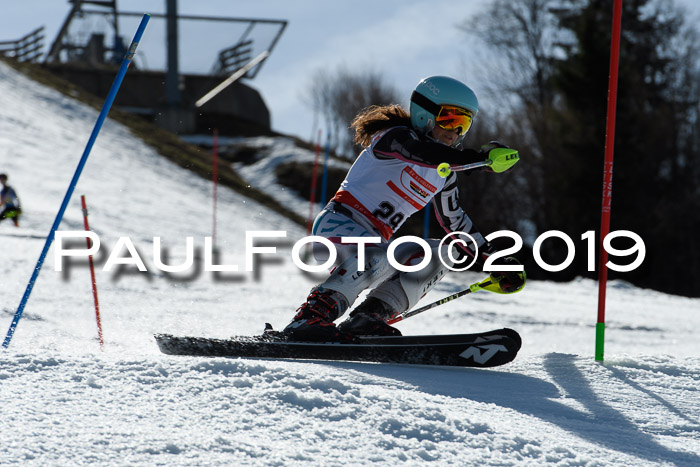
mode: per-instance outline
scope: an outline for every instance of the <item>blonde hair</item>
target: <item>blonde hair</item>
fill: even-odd
[[[373,136],[378,132],[396,126],[411,126],[409,113],[399,105],[394,104],[380,106],[374,105],[368,107],[360,111],[353,120],[350,126],[355,132],[354,142],[365,147],[369,145]]]

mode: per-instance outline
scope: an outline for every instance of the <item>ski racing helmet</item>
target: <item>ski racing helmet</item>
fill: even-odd
[[[453,146],[459,145],[471,125],[472,119],[478,114],[478,101],[474,92],[467,86],[461,82],[452,78],[444,76],[434,76],[422,79],[411,95],[410,112],[410,118],[413,129],[433,139],[432,131],[436,124],[442,128],[450,130],[459,129],[460,134]]]

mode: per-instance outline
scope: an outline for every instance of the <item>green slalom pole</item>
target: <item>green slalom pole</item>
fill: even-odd
[[[604,358],[604,346],[605,336],[604,338],[605,330],[605,322],[597,322],[596,325],[596,332],[595,355],[595,360],[603,362]]]

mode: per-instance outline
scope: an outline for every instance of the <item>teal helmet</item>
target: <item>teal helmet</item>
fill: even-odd
[[[474,92],[467,86],[461,82],[452,78],[444,76],[435,76],[422,79],[411,95],[410,112],[410,118],[413,129],[420,133],[430,137],[438,116],[443,106],[453,106],[466,110],[470,117],[469,121],[478,114],[478,101]],[[460,136],[455,145],[460,143],[469,126],[461,128]]]

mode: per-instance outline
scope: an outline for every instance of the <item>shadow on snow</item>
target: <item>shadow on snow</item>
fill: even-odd
[[[530,415],[557,426],[590,442],[610,449],[656,462],[661,461],[672,462],[677,465],[700,465],[700,456],[690,453],[678,452],[660,444],[649,434],[644,432],[623,414],[609,405],[594,391],[576,364],[576,355],[552,353],[544,356],[544,368],[554,381],[571,397],[583,405],[587,411],[581,411],[558,402],[562,395],[556,385],[535,377],[501,371],[493,371],[477,369],[416,367],[405,365],[373,365],[345,362],[323,362],[327,365],[350,369],[364,373],[405,382],[427,393],[494,404],[515,410],[520,413]],[[612,369],[610,376],[631,387],[651,396],[650,392],[627,378],[622,372]],[[667,401],[661,401],[666,408],[677,415],[682,413]]]

